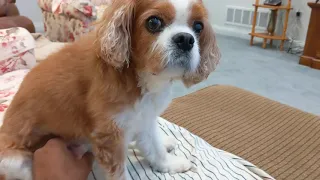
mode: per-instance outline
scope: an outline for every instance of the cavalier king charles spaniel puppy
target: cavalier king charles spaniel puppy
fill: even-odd
[[[220,58],[220,54],[216,42],[214,33],[209,21],[207,12],[202,0],[116,0],[106,8],[104,15],[96,25],[94,30],[50,56],[30,71],[26,76],[5,115],[3,124],[0,130],[0,176],[10,179],[32,179],[32,159],[33,153],[47,142],[51,137],[59,137],[70,143],[75,143],[83,145],[88,144],[96,159],[105,172],[107,180],[124,180],[129,179],[125,164],[127,149],[130,142],[135,141],[137,147],[154,170],[165,173],[178,173],[187,171],[192,168],[192,163],[184,157],[178,157],[168,153],[157,128],[157,117],[167,108],[171,101],[170,93],[172,85],[175,80],[180,80],[188,87],[205,80],[215,68]]]

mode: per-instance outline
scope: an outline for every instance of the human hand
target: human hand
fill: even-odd
[[[86,153],[81,159],[77,159],[75,155],[68,149],[66,144],[62,140],[58,139],[50,139],[45,146],[39,149],[34,153],[33,164],[33,179],[36,180],[87,180],[89,174],[92,168],[93,158],[92,154]]]

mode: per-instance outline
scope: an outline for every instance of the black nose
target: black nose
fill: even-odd
[[[174,36],[173,37],[172,39],[174,43],[178,46],[178,48],[184,51],[189,51],[193,48],[195,40],[193,36],[191,34],[187,33],[179,33]]]

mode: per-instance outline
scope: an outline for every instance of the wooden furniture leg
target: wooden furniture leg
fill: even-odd
[[[299,64],[311,67],[311,68],[318,69],[320,70],[320,40],[319,42],[320,36],[320,25],[319,21],[320,13],[320,4],[318,3],[313,3],[309,2],[308,5],[311,9],[310,23],[309,24],[307,36],[304,50],[303,54],[300,59]]]
[[[275,22],[276,20],[275,24],[277,24],[278,13],[278,9],[276,9],[275,12]],[[273,39],[270,39],[270,45],[272,48],[273,44]],[[272,35],[273,37],[275,33],[273,31]]]
[[[256,22],[257,18],[258,8],[259,7],[255,6],[254,16],[253,17],[252,28],[252,32],[250,44],[252,47],[254,39],[254,35],[253,35],[255,32]],[[256,4],[259,4],[259,0],[256,0]]]
[[[269,40],[265,38],[263,43],[262,47],[265,49],[267,45],[267,40]]]
[[[280,51],[283,51],[284,49],[284,45],[285,41],[283,40],[281,40],[280,49]]]
[[[250,42],[250,46],[252,46],[254,41],[254,36],[252,34]]]

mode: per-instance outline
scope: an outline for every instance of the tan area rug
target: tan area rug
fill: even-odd
[[[315,180],[320,178],[320,118],[314,115],[306,113],[301,111],[243,90],[234,87],[226,86],[213,86],[183,97],[177,98],[163,115],[164,118],[178,125],[186,128],[193,133],[201,137],[213,146],[224,150],[239,156],[251,162],[264,170],[277,179],[294,180]]]

